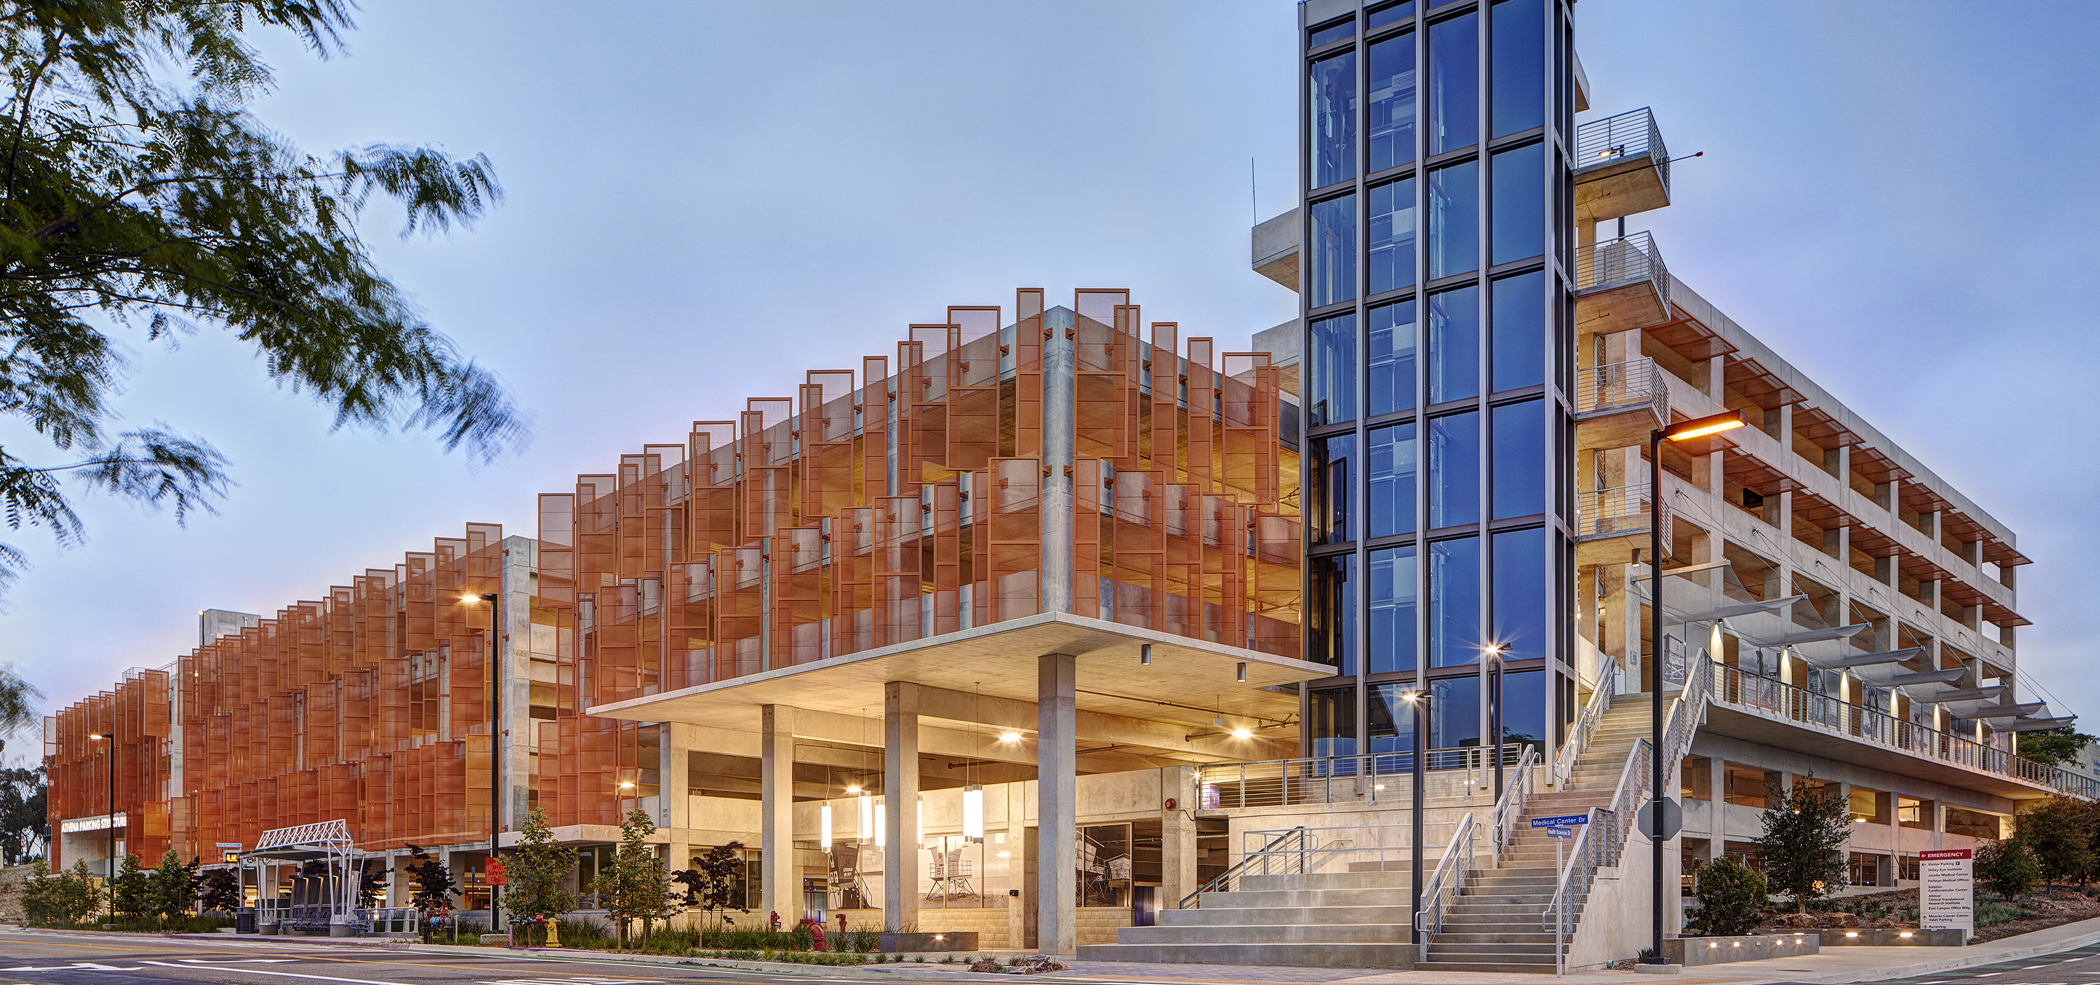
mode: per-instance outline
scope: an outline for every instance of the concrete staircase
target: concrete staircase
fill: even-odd
[[[1374,863],[1337,872],[1242,877],[1236,891],[1204,893],[1200,908],[1158,911],[1157,926],[1122,928],[1117,944],[1079,946],[1079,960],[1362,968],[1405,967],[1408,958],[1410,872],[1381,870]]]
[[[1636,740],[1648,734],[1649,720],[1646,703],[1626,699],[1608,710],[1578,761],[1566,790],[1536,792],[1529,797],[1513,839],[1495,869],[1478,872],[1447,908],[1442,932],[1436,934],[1415,967],[1419,970],[1550,974],[1555,970],[1554,936],[1544,923],[1545,912],[1558,883],[1554,841],[1544,829],[1530,828],[1531,818],[1583,813],[1608,804]],[[1571,899],[1574,921],[1579,922],[1586,897]]]

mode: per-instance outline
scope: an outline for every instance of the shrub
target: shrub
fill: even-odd
[[[1733,859],[1724,857],[1696,868],[1697,894],[1702,904],[1695,919],[1687,928],[1702,936],[1734,936],[1752,932],[1762,921],[1761,909],[1767,904],[1766,883],[1760,874]]]
[[[2015,838],[2007,841],[1984,844],[1975,854],[1973,871],[1977,882],[2002,899],[2010,900],[2031,893],[2041,874],[2041,866],[2022,838]]]

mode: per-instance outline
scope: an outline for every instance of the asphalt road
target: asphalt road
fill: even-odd
[[[2050,954],[1922,975],[1883,980],[1874,985],[2100,985],[2100,942]],[[1910,949],[1922,961],[1931,960],[1933,948]]]
[[[506,955],[500,951],[459,954],[301,943],[195,939],[27,930],[0,934],[0,985],[168,985],[172,983],[215,983],[219,985],[589,985],[658,985],[664,983],[759,985],[772,982],[854,981],[865,985],[865,979],[828,979],[820,974],[789,976],[649,964],[537,959]]]

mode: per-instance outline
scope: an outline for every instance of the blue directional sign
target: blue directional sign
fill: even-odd
[[[1588,819],[1587,814],[1532,818],[1529,825],[1533,828],[1564,828],[1569,826],[1586,824]]]
[[[1563,826],[1555,826],[1547,829],[1548,835],[1553,838],[1559,838],[1563,839],[1573,837],[1573,831],[1571,827]]]

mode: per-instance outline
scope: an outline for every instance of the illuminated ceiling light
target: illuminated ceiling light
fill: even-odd
[[[859,840],[868,841],[874,833],[875,818],[873,798],[868,794],[863,792],[858,795],[858,804],[856,833]]]
[[[846,792],[850,795],[859,795],[862,791],[862,787],[857,784],[853,784],[846,787]]]
[[[834,836],[832,807],[828,802],[820,805],[820,843],[823,851],[829,853],[833,847]]]
[[[1017,732],[1010,731],[1002,733],[999,737],[999,742],[1011,744],[1020,741],[1021,735]]]
[[[966,838],[981,841],[984,836],[984,792],[981,784],[973,784],[965,788],[962,795],[962,821],[963,833]]]
[[[1232,738],[1244,740],[1252,737],[1252,731],[1244,727],[1238,727],[1231,730],[1230,734]]]
[[[619,783],[620,789],[632,789],[636,785],[631,781],[624,780]]]
[[[874,809],[875,814],[874,821],[874,841],[877,848],[886,848],[886,804],[875,804]]]

